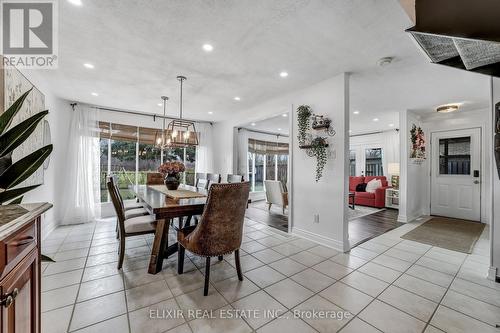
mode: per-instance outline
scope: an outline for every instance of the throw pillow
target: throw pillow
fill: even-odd
[[[382,185],[381,180],[377,179],[374,179],[370,181],[367,183],[366,189],[366,192],[373,193],[375,193],[376,189],[377,189],[383,186]]]
[[[367,184],[365,183],[361,183],[357,185],[356,188],[356,192],[366,192],[366,190]]]

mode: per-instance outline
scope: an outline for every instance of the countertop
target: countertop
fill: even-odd
[[[0,206],[0,239],[7,237],[12,233],[23,227],[25,225],[48,210],[54,206],[49,203],[30,203],[28,204],[10,205]]]

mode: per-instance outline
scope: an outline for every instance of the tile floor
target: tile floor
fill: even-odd
[[[246,220],[241,260],[245,278],[243,282],[238,281],[232,255],[212,266],[210,293],[206,298],[202,295],[204,259],[190,256],[186,258],[184,275],[178,276],[176,272],[176,255],[165,262],[163,272],[154,276],[147,273],[152,236],[142,236],[128,239],[123,271],[116,270],[117,250],[113,220],[104,220],[92,224],[58,227],[43,243],[43,252],[53,256],[58,262],[43,265],[42,290],[42,333],[69,332],[253,332],[434,332],[500,332],[494,325],[500,323],[500,284],[487,280],[489,244],[486,229],[471,255],[455,252],[401,239],[402,235],[419,224],[407,224],[363,244],[346,254],[285,234],[250,220]],[[333,320],[311,315],[313,310],[324,310],[339,317]],[[240,318],[226,318],[231,314],[240,314]],[[302,318],[295,318],[293,313],[303,313]]]

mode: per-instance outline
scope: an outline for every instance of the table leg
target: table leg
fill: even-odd
[[[149,266],[148,272],[151,274],[156,274],[161,271],[165,252],[164,250],[167,246],[168,242],[169,221],[163,219],[158,220],[153,245]]]

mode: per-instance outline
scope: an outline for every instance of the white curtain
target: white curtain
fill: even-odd
[[[238,173],[245,176],[245,179],[249,179],[248,174],[247,176],[248,165],[247,167],[248,161],[248,147],[249,133],[246,129],[241,129],[238,133],[238,145],[237,149],[238,153]]]
[[[213,125],[209,123],[196,123],[196,129],[199,133],[199,144],[196,149],[196,153],[195,172],[208,173],[214,172],[213,145]]]
[[[399,146],[400,148],[399,136],[399,132],[395,130],[393,131],[389,131],[383,132],[383,138],[382,142],[383,148],[383,161],[384,175],[389,176],[388,171],[388,165],[391,163],[399,163],[400,159],[400,153]]]
[[[100,159],[99,138],[97,137],[98,121],[98,112],[96,108],[82,107],[77,105],[72,114],[68,141],[68,150],[66,156],[66,166],[67,173],[65,179],[65,192],[63,198],[63,224],[73,224],[90,222],[95,220],[95,218],[100,216]]]

